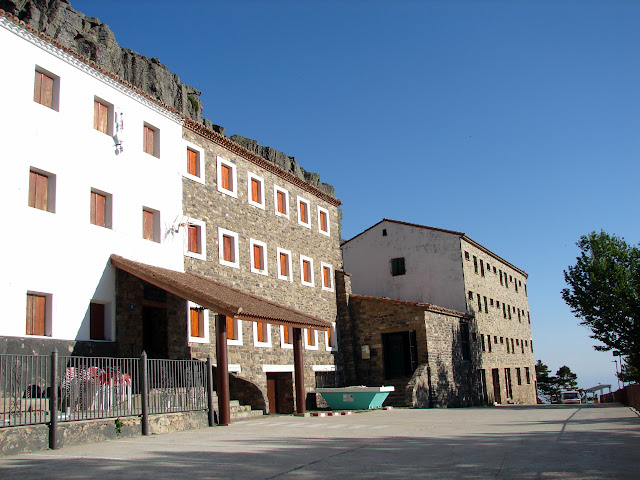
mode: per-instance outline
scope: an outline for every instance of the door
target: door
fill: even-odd
[[[276,374],[272,373],[267,373],[267,395],[269,406],[269,413],[272,414],[278,413],[277,402],[278,395],[277,388],[277,381]]]
[[[385,378],[390,379],[411,376],[417,366],[418,357],[417,352],[416,331],[406,331],[404,332],[395,332],[382,334],[385,371]]]
[[[163,308],[143,306],[142,310],[143,324],[143,348],[149,358],[168,358],[168,339],[167,316],[167,310]]]
[[[494,394],[494,401],[498,403],[502,403],[501,397],[500,378],[500,374],[499,369],[492,369],[493,388]]]

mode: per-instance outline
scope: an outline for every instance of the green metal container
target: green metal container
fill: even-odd
[[[395,391],[393,386],[372,387],[356,386],[351,387],[333,388],[316,388],[316,392],[321,395],[333,410],[360,410],[380,408],[390,392]]]

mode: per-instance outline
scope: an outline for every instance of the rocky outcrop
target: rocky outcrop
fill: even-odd
[[[43,32],[64,46],[72,49],[139,88],[188,117],[225,136],[225,129],[202,117],[203,105],[199,97],[201,92],[194,88],[181,82],[178,76],[172,72],[156,58],[148,58],[133,51],[119,46],[113,33],[108,26],[95,17],[90,17],[73,9],[68,0],[0,0],[0,8],[14,15],[33,28]],[[235,134],[230,138],[250,150],[331,195],[335,197],[335,189],[330,185],[320,182],[319,174],[306,171],[291,157],[270,147],[261,146],[255,141]]]

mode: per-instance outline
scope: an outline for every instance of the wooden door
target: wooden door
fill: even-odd
[[[279,413],[278,411],[277,398],[278,400],[277,378],[275,374],[271,373],[267,373],[267,394],[269,405],[269,413]]]

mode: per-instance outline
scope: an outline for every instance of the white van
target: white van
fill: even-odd
[[[560,393],[560,403],[565,404],[581,404],[581,397],[579,391],[565,391]]]

